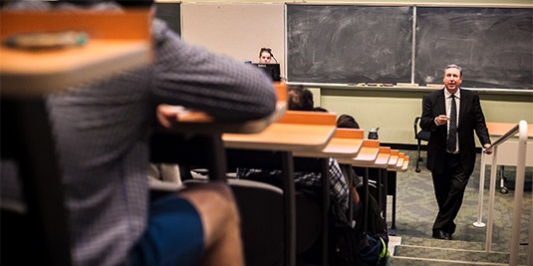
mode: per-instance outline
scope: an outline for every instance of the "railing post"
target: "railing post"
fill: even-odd
[[[496,171],[493,170],[496,169],[497,159],[497,146],[493,146],[493,155],[490,174],[489,200],[487,224],[486,241],[485,252],[491,252],[492,238],[493,221],[494,205],[495,189],[496,183],[495,185]]]
[[[515,188],[515,193],[513,211],[513,220],[511,236],[510,251],[510,259],[509,264],[512,266],[518,264],[518,253],[520,230],[522,211],[523,192],[524,188],[526,154],[527,142],[527,132],[528,130],[526,120],[521,120],[519,123],[519,134],[518,149],[517,164]],[[531,240],[532,231],[529,231],[529,239]],[[528,260],[530,261],[531,254],[529,251]]]
[[[479,180],[479,184],[478,203],[478,214],[477,221],[473,223],[474,226],[479,227],[485,227],[485,223],[482,222],[482,218],[483,198],[484,189],[485,171],[486,166],[485,163],[485,155],[484,148],[481,155],[481,164]]]
[[[533,204],[531,207],[531,212],[529,215],[529,232],[528,243],[527,250],[528,248],[527,255],[527,264],[525,265],[533,265]],[[533,191],[531,191],[531,195],[533,196]]]

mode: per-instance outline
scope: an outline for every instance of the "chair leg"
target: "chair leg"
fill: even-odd
[[[417,152],[416,169],[415,171],[418,173],[422,171],[421,170],[419,167],[419,163],[421,160],[420,153],[421,145],[421,141],[419,138],[418,143]]]

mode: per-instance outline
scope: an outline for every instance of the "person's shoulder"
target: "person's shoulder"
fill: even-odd
[[[170,29],[165,21],[162,20],[158,18],[153,18],[151,27],[152,33],[153,38],[155,38],[155,40],[159,40],[163,38],[168,31],[170,31]]]
[[[460,90],[461,95],[477,95],[478,93],[479,92],[470,89],[466,89],[462,88]]]
[[[460,92],[461,98],[470,99],[474,99],[479,98],[479,95],[477,91],[467,89],[463,89],[461,88]]]
[[[435,98],[441,95],[443,95],[444,91],[444,89],[440,89],[430,92],[425,95],[424,94],[424,98]]]

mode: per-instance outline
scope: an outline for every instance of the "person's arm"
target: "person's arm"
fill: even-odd
[[[154,29],[156,56],[155,68],[157,78],[153,81],[152,94],[156,105],[163,103],[182,106],[192,109],[205,112],[219,121],[241,121],[259,118],[269,115],[274,111],[277,99],[273,84],[261,70],[228,57],[212,53],[200,47],[194,46],[186,43],[170,30],[160,20],[154,20]]]
[[[423,130],[428,131],[433,131],[439,126],[445,125],[446,123],[441,124],[441,119],[438,119],[438,116],[433,115],[432,111],[434,107],[434,103],[430,93],[430,95],[423,96],[422,109],[422,114],[420,122],[420,126]]]
[[[475,123],[476,123],[475,127],[475,131],[478,138],[480,142],[485,149],[489,147],[490,147],[491,143],[490,136],[487,129],[485,120],[483,112],[481,106],[479,96],[477,93],[475,93],[473,103],[473,108]],[[491,151],[485,151],[485,153],[490,154],[493,152]]]
[[[343,175],[338,163],[334,158],[330,158],[328,163],[330,183],[330,192],[333,198],[339,202],[340,206],[342,206],[343,210],[348,210],[349,191],[348,186]]]

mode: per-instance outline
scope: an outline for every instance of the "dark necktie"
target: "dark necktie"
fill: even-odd
[[[451,108],[450,113],[449,128],[447,146],[447,150],[452,153],[455,152],[456,148],[457,122],[456,124],[457,115],[457,111],[455,99],[455,95],[451,95]]]

